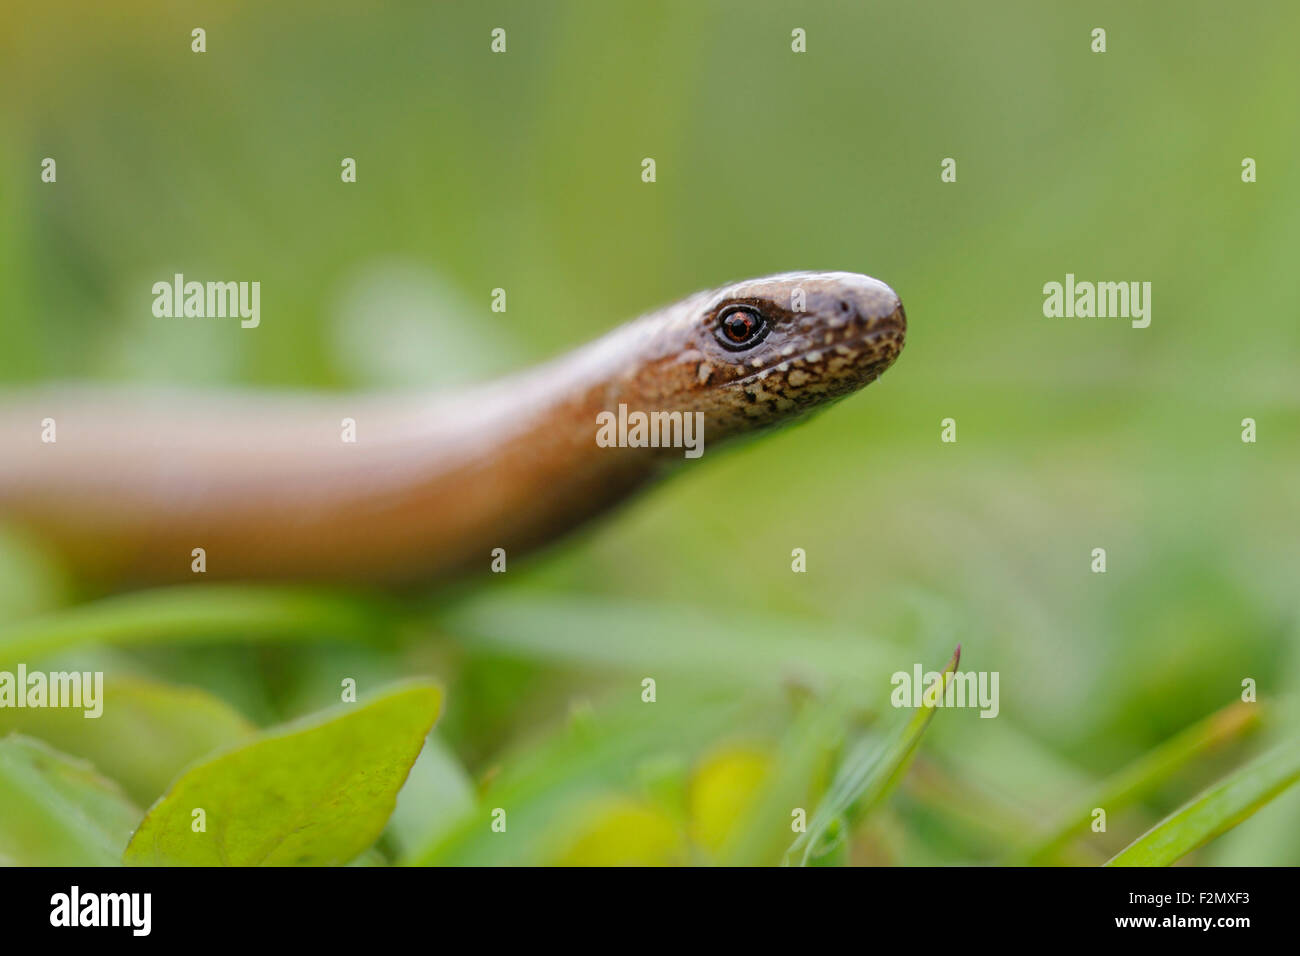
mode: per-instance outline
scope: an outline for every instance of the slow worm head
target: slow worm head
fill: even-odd
[[[907,320],[898,296],[886,284],[858,273],[788,273],[737,283],[689,301],[674,323],[665,323],[666,347],[660,360],[646,363],[638,372],[643,400],[703,411],[713,435],[720,437],[791,419],[866,386],[894,362],[903,345]]]
[[[714,449],[721,440],[801,416],[873,382],[899,356],[906,319],[899,299],[885,283],[852,272],[805,272],[749,280],[695,295],[633,321],[566,355],[506,379],[448,394],[300,396],[277,393],[132,392],[55,388],[0,398],[0,520],[24,527],[56,549],[82,575],[116,587],[206,577],[394,583],[427,581],[471,570],[487,570],[497,548],[511,556],[551,541],[629,496],[685,456],[673,441],[597,441],[601,416],[637,413],[699,424],[699,448]]]

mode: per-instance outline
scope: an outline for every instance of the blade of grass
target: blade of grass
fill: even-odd
[[[1032,847],[1025,851],[1022,862],[1031,865],[1040,865],[1056,859],[1063,847],[1080,834],[1088,831],[1094,809],[1103,808],[1109,816],[1119,809],[1138,802],[1150,794],[1198,757],[1258,727],[1260,720],[1260,705],[1237,701],[1187,728],[1145,754],[1105,781],[1090,794],[1076,803]]]
[[[17,622],[0,629],[0,665],[19,662],[90,644],[122,646],[156,643],[204,643],[216,640],[248,641],[330,637],[349,640],[371,640],[396,626],[397,606],[383,599],[360,595],[338,594],[315,589],[236,585],[186,585],[111,597]]]
[[[611,668],[638,673],[672,673],[743,685],[779,686],[788,679],[805,679],[814,684],[842,682],[848,675],[857,686],[879,686],[878,681],[888,681],[898,649],[851,631],[813,626],[806,621],[769,615],[719,614],[693,607],[496,591],[466,600],[440,617],[442,628],[464,646],[488,648],[531,659]]]
[[[779,747],[771,770],[761,786],[756,800],[736,826],[722,851],[722,859],[727,866],[750,866],[769,865],[781,859],[783,849],[789,845],[792,810],[803,800],[813,798],[812,785],[820,768],[826,768],[833,759],[833,746],[842,734],[849,707],[841,700],[809,702],[785,736]]]
[[[1245,820],[1261,807],[1300,779],[1300,738],[1278,747],[1236,771],[1152,828],[1109,861],[1106,866],[1162,866],[1169,865]]]
[[[882,738],[864,737],[848,755],[824,799],[819,805],[806,831],[798,837],[786,852],[785,863],[790,863],[797,855],[799,865],[811,864],[813,849],[822,844],[827,830],[835,820],[843,818],[851,829],[887,797],[902,779],[937,708],[924,704],[906,722],[898,733]],[[959,644],[942,672],[944,678],[955,670],[960,660],[961,648]]]

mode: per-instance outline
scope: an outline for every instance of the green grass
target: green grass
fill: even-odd
[[[1232,773],[1171,815],[1120,852],[1107,864],[1113,866],[1158,866],[1169,865],[1245,820],[1300,779],[1300,741],[1293,740]]]
[[[493,8],[510,30],[510,54],[493,58],[475,5],[376,3],[357,13],[306,3],[232,9],[202,58],[188,53],[185,9],[132,17],[110,5],[0,5],[0,390],[67,381],[352,389],[445,386],[546,359],[648,309],[734,278],[803,267],[865,270],[896,287],[909,315],[908,347],[880,382],[804,424],[716,454],[565,543],[466,586],[399,599],[319,588],[195,585],[85,600],[55,554],[0,530],[0,668],[104,670],[106,714],[0,708],[0,856],[25,863],[116,862],[146,809],[195,770],[334,710],[347,677],[369,696],[407,677],[444,687],[443,711],[421,758],[380,734],[355,756],[410,768],[382,834],[373,826],[392,794],[367,807],[361,863],[1101,864],[1115,857],[1203,865],[1300,863],[1300,792],[1268,751],[1297,737],[1300,419],[1296,390],[1300,181],[1286,170],[1300,143],[1293,102],[1300,9],[1191,0],[1176,22],[1155,6],[1100,0],[1084,24],[1068,5],[881,2],[680,0],[631,8],[582,0],[505,0]],[[1001,713],[894,711],[890,674],[940,662],[960,643],[964,668],[1001,674]],[[259,329],[153,318],[149,286],[174,273],[263,282]],[[1043,318],[1041,287],[1064,276],[1153,282],[1152,327]],[[265,798],[255,774],[216,818],[236,824]],[[1092,23],[1108,27],[1110,52],[1087,51]],[[341,156],[358,159],[358,183],[338,181]],[[808,54],[788,51],[792,26],[808,30]],[[58,158],[58,183],[38,179],[42,157]],[[658,183],[639,181],[642,157],[657,158]],[[1240,182],[1242,157],[1258,159],[1258,183]],[[939,182],[939,161],[957,158],[958,182]],[[958,443],[938,441],[943,418],[958,420]],[[1094,547],[1108,549],[1107,573],[1089,571]],[[508,290],[509,312],[489,311],[495,287]],[[1239,439],[1246,416],[1258,420],[1258,442]],[[808,573],[790,571],[794,547],[807,551]]]

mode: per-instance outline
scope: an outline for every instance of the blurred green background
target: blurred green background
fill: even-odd
[[[782,762],[804,695],[847,685],[867,727],[890,721],[888,673],[940,665],[961,641],[962,669],[1000,672],[1001,717],[940,711],[900,794],[861,826],[852,852],[859,863],[982,862],[1004,858],[1013,836],[1047,825],[1064,804],[1183,728],[1234,700],[1250,676],[1265,703],[1296,693],[1300,420],[1296,90],[1299,8],[1273,3],[1142,5],[927,2],[422,3],[82,3],[0,11],[0,382],[7,386],[66,380],[353,389],[457,383],[539,361],[682,295],[738,278],[794,269],[844,269],[874,274],[899,291],[909,315],[908,348],[880,382],[807,423],[707,459],[578,538],[473,587],[432,593],[396,644],[281,643],[74,651],[66,660],[206,689],[260,725],[336,703],[340,673],[375,682],[419,670],[443,681],[444,774],[481,782],[533,758],[577,837],[495,851],[512,860],[704,859],[772,781],[815,795],[819,771]],[[262,325],[154,318],[150,287],[173,275],[262,282]],[[1044,318],[1042,286],[1070,272],[1080,279],[1151,281],[1153,322]],[[1192,859],[1214,863],[1300,863],[1300,793],[1291,792]],[[642,677],[658,678],[657,734],[603,759],[610,775],[588,779],[546,747],[569,734],[624,734],[612,713],[639,704]],[[0,612],[11,622],[79,600],[63,578],[13,540],[0,553]],[[1242,757],[1240,747],[1185,769],[1079,851],[1103,859]],[[746,705],[694,741],[678,725],[714,696]],[[508,53],[489,54],[491,28],[507,29]],[[57,159],[58,184],[38,181],[43,157]],[[1092,548],[1108,549],[1107,574],[1089,572]],[[957,419],[958,443],[938,441],[943,417]],[[340,183],[341,158],[357,159],[358,182]],[[1259,443],[1241,443],[1242,418],[1258,420]],[[958,182],[940,183],[942,158],[957,159]],[[207,53],[189,52],[193,27],[207,29]],[[1258,183],[1240,181],[1242,157],[1258,161]],[[508,290],[508,313],[489,311],[494,287]],[[793,547],[807,549],[808,573],[790,572]],[[792,28],[807,30],[807,54],[790,52]],[[1107,53],[1090,52],[1092,28],[1107,29]],[[645,156],[656,158],[658,182],[640,180]],[[1288,717],[1266,732],[1295,735]]]

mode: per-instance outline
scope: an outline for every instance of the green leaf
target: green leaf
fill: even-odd
[[[131,646],[155,643],[202,643],[230,641],[337,638],[370,641],[396,624],[396,607],[388,602],[359,595],[338,594],[317,589],[250,585],[210,585],[202,584],[157,589],[111,597],[24,620],[0,629],[0,665],[25,661],[88,644]]]
[[[89,764],[59,753],[42,742],[14,735],[0,739],[0,865],[41,866],[116,865],[141,813],[112,782],[100,777]]]
[[[1109,861],[1107,866],[1166,866],[1235,826],[1300,779],[1300,738],[1275,749],[1236,771],[1152,828]]]
[[[106,775],[119,783],[131,798],[143,806],[154,802],[181,770],[199,758],[254,734],[257,728],[221,700],[199,689],[176,687],[143,679],[119,678],[104,681],[102,716],[92,719],[85,718],[81,709],[51,708],[0,708],[0,733],[17,732],[46,741],[65,753],[86,759]]]
[[[849,753],[804,833],[792,843],[786,855],[787,863],[797,857],[801,866],[813,862],[813,850],[822,850],[830,838],[829,830],[837,824],[852,827],[885,799],[902,779],[937,708],[923,704],[892,736],[863,738]],[[943,676],[955,671],[962,651],[959,645],[942,672]]]
[[[138,864],[185,865],[344,865],[356,857],[377,840],[394,808],[396,798],[441,708],[441,690],[429,682],[412,682],[387,691],[365,705],[346,705],[262,734],[249,743],[188,770],[149,812],[126,850],[126,862]],[[205,831],[196,833],[192,828],[197,808],[204,810]]]

